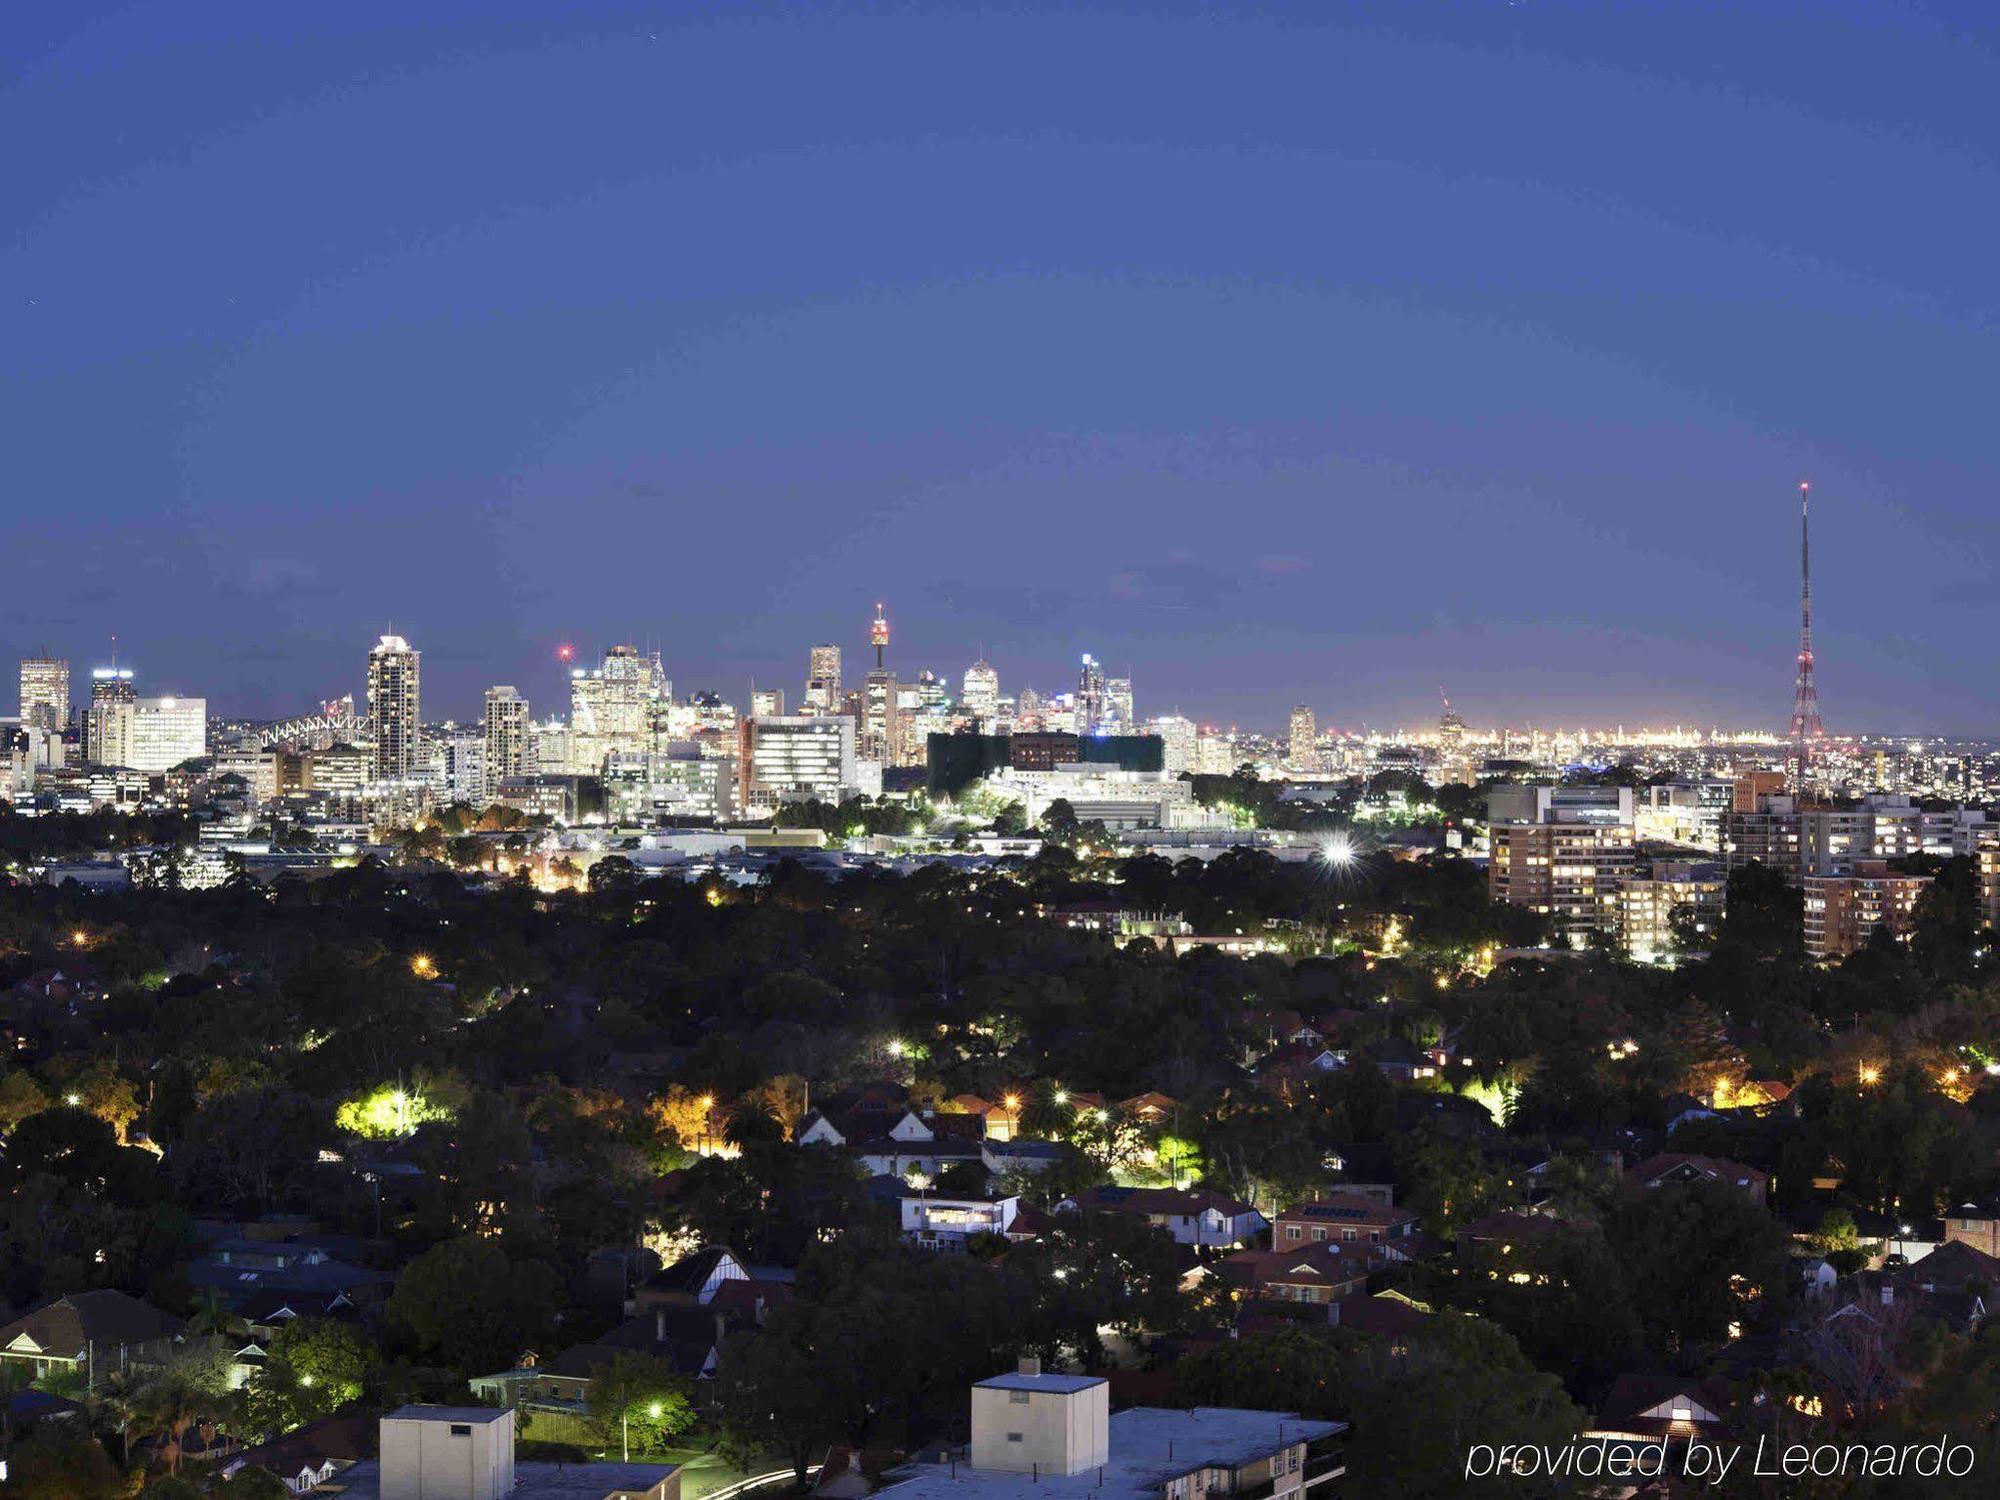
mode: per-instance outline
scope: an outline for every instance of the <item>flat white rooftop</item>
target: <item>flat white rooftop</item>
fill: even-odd
[[[1227,1408],[1132,1408],[1109,1418],[1109,1457],[1101,1472],[1096,1467],[1068,1476],[973,1469],[968,1463],[912,1466],[894,1471],[895,1482],[879,1493],[897,1500],[1115,1500],[1154,1496],[1172,1479],[1204,1467],[1237,1468],[1295,1444],[1336,1436],[1346,1430],[1345,1423],[1307,1420],[1291,1413]],[[1008,1388],[1011,1381],[1090,1380],[1090,1377],[1002,1376],[979,1384]],[[1051,1388],[1032,1384],[1027,1389]]]

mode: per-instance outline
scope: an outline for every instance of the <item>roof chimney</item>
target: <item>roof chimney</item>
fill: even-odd
[[[1040,1358],[1033,1356],[1024,1356],[1019,1359],[1016,1372],[1023,1377],[1037,1377],[1042,1373]]]

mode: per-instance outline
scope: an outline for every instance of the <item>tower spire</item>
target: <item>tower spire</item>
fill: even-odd
[[[1825,735],[1816,688],[1812,642],[1812,615],[1809,543],[1809,483],[1802,481],[1799,487],[1801,504],[1801,634],[1798,654],[1794,704],[1790,729],[1792,770],[1794,791],[1802,795],[1810,786],[1812,757]]]

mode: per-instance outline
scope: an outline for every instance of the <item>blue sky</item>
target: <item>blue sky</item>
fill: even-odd
[[[426,711],[466,713],[494,680],[558,706],[555,642],[657,644],[679,685],[800,687],[809,642],[837,638],[860,660],[875,599],[888,600],[897,665],[956,674],[983,648],[1008,689],[1064,687],[1082,649],[1135,676],[1140,709],[1273,726],[1296,700],[1338,725],[1430,719],[1441,683],[1476,721],[1783,722],[1796,628],[1796,482],[1813,480],[1822,696],[1832,729],[1994,730],[1997,486],[1993,261],[2000,222],[2000,48],[1984,7],[1871,4],[1084,6],[232,3],[12,6],[0,21],[0,137],[14,144],[0,216],[0,420],[12,521],[0,647],[99,658],[113,633],[147,682],[262,714],[358,688],[367,644],[391,622],[426,652]]]

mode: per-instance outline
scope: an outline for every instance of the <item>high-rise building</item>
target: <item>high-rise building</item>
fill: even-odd
[[[990,720],[997,716],[999,704],[999,685],[997,671],[983,658],[968,668],[963,677],[959,702],[963,711],[979,720]]]
[[[1316,718],[1313,710],[1304,704],[1293,708],[1289,720],[1287,762],[1295,770],[1311,774],[1320,771],[1320,758],[1317,736]]]
[[[1134,730],[1134,702],[1131,678],[1106,678],[1104,685],[1104,702],[1102,716],[1094,731],[1116,735],[1130,735]]]
[[[859,699],[859,757],[887,766],[901,764],[902,727],[903,717],[898,680],[893,672],[877,668],[864,677]]]
[[[1865,947],[1881,927],[1898,937],[1908,936],[1918,902],[1932,877],[1896,873],[1886,861],[1858,861],[1850,874],[1804,876],[1804,939],[1808,954],[1816,959],[1847,958]]]
[[[83,748],[85,761],[102,765],[122,765],[122,761],[109,758],[104,754],[106,739],[116,726],[113,705],[131,703],[137,698],[132,669],[114,666],[93,668],[91,698],[84,725]],[[122,753],[125,747],[122,737],[115,748]]]
[[[654,711],[671,696],[659,655],[643,655],[636,647],[625,645],[608,649],[598,670],[573,669],[571,684],[571,763],[578,774],[595,775],[610,754],[640,754],[649,748]]]
[[[1616,940],[1621,932],[1623,887],[1631,874],[1634,856],[1634,795],[1630,787],[1507,786],[1494,788],[1489,798],[1491,857],[1488,886],[1491,898],[1552,916],[1560,933],[1579,946],[1595,934]]]
[[[1198,762],[1198,729],[1194,722],[1180,715],[1160,716],[1151,721],[1150,728],[1162,741],[1162,767],[1168,774],[1176,776],[1196,771]]]
[[[838,803],[846,790],[857,785],[855,720],[843,715],[746,718],[740,732],[738,780],[745,804],[751,808],[773,808],[786,801],[813,799]]]
[[[512,685],[496,685],[487,690],[484,697],[484,768],[489,790],[503,778],[526,774],[528,741],[529,703]]]
[[[402,636],[384,634],[369,654],[367,692],[373,734],[370,778],[378,782],[411,778],[419,763],[420,715],[420,655]]]
[[[780,717],[784,715],[784,693],[782,689],[753,689],[751,693],[751,715],[758,717]]]
[[[163,772],[206,754],[206,707],[204,699],[177,697],[136,698],[111,695],[94,704],[91,713],[92,752],[98,763],[148,773]]]
[[[878,672],[885,669],[885,654],[890,638],[890,628],[886,619],[883,604],[878,601],[876,615],[871,625],[870,636],[875,655],[875,667]]]
[[[1101,666],[1090,653],[1083,653],[1075,701],[1073,730],[1080,735],[1092,733],[1098,728],[1105,709],[1105,681]]]
[[[804,703],[807,713],[834,714],[840,711],[842,703],[842,672],[841,649],[837,644],[819,644],[810,648]]]
[[[48,736],[60,735],[68,726],[70,713],[70,668],[67,660],[43,656],[23,659],[20,665],[20,716],[24,726],[39,727]]]
[[[483,731],[469,729],[445,736],[437,748],[436,780],[446,803],[461,803],[476,808],[484,808],[492,802],[492,791],[497,782],[488,776],[487,741]]]

